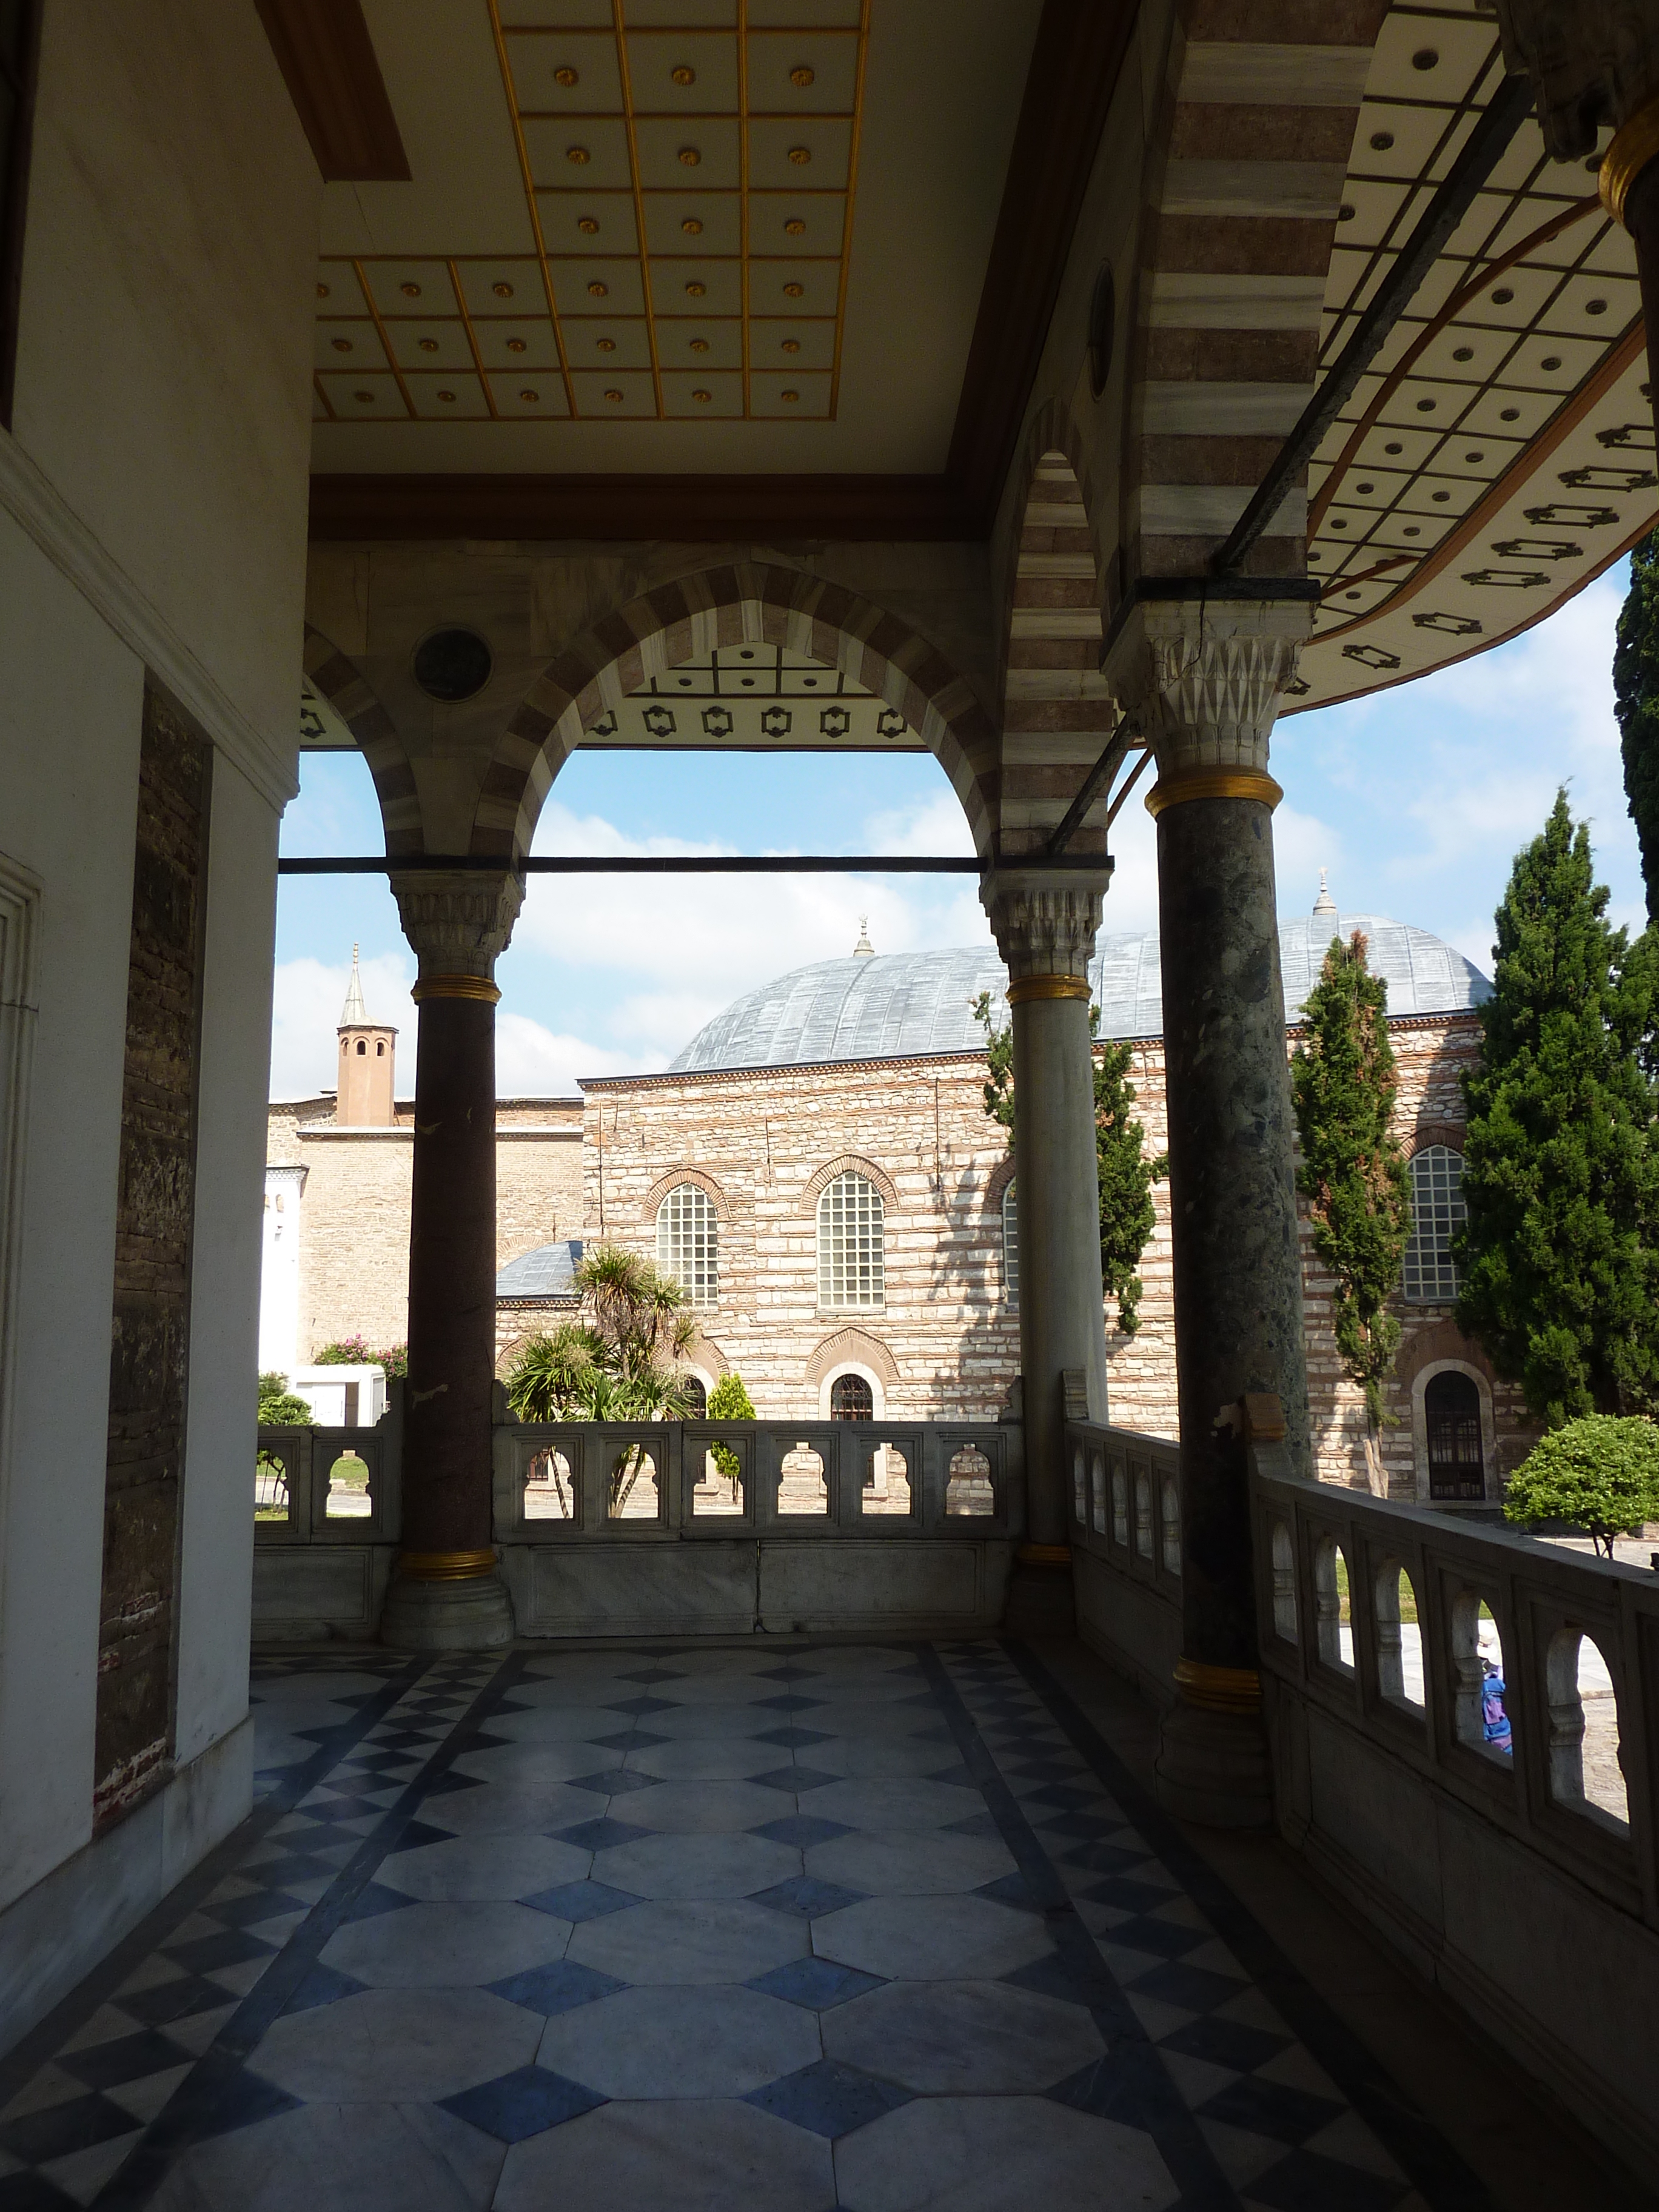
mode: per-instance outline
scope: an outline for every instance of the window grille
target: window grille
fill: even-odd
[[[706,1193],[696,1184],[684,1183],[672,1189],[660,1206],[657,1218],[657,1263],[661,1271],[680,1283],[694,1305],[705,1306],[714,1304],[718,1293],[718,1225],[714,1206]]]
[[[1005,1188],[1001,1204],[1004,1288],[1009,1304],[1017,1304],[1018,1295],[1018,1251],[1016,1184],[1012,1178]]]
[[[849,1421],[868,1421],[873,1419],[873,1394],[869,1382],[864,1376],[848,1373],[836,1377],[831,1386],[830,1407],[831,1419]]]
[[[884,1303],[884,1202],[871,1182],[854,1171],[838,1175],[822,1192],[818,1203],[817,1230],[819,1304],[828,1309],[880,1308]]]
[[[1431,1377],[1424,1395],[1431,1499],[1477,1501],[1485,1498],[1485,1486],[1480,1393],[1473,1378],[1456,1370],[1447,1370]]]
[[[1410,1161],[1413,1226],[1403,1261],[1404,1295],[1408,1301],[1449,1304],[1457,1297],[1459,1285],[1451,1251],[1453,1237],[1466,1222],[1466,1209],[1462,1193],[1462,1155],[1443,1146],[1430,1146],[1418,1152]]]
[[[702,1378],[693,1373],[682,1378],[686,1397],[687,1410],[684,1416],[685,1419],[700,1421],[707,1418],[708,1404],[708,1393]]]

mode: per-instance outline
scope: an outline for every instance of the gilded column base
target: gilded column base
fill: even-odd
[[[380,1623],[380,1641],[392,1648],[421,1652],[494,1650],[510,1645],[516,1632],[509,1594],[495,1567],[493,1553],[485,1553],[488,1566],[465,1573],[434,1574],[425,1562],[440,1558],[458,1559],[464,1555],[410,1555],[410,1572],[400,1559],[386,1596]]]
[[[1261,1829],[1274,1825],[1270,1753],[1261,1711],[1259,1686],[1253,1671],[1206,1667],[1182,1659],[1176,1667],[1177,1703],[1161,1717],[1154,1767],[1157,1802],[1174,1815],[1205,1826]]]

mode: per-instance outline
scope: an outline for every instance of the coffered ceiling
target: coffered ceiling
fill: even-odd
[[[720,471],[938,472],[945,465],[1039,12],[1038,0],[951,0],[948,40],[928,0],[372,0],[365,11],[412,174],[410,183],[335,182],[326,188],[316,337],[316,459],[324,472]]]

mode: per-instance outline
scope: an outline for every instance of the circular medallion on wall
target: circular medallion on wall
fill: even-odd
[[[449,626],[429,634],[416,648],[411,665],[416,683],[429,697],[444,703],[459,703],[477,696],[488,682],[494,665],[490,649],[483,639],[470,629]]]

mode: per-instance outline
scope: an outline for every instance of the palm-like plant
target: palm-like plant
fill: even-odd
[[[507,1377],[508,1401],[520,1419],[532,1423],[571,1419],[618,1422],[684,1419],[691,1409],[686,1376],[678,1365],[696,1334],[684,1290],[648,1260],[613,1245],[601,1245],[583,1258],[574,1277],[583,1298],[584,1318],[527,1340]],[[611,1474],[611,1511],[623,1507],[643,1469],[647,1454],[641,1441],[624,1449]]]

